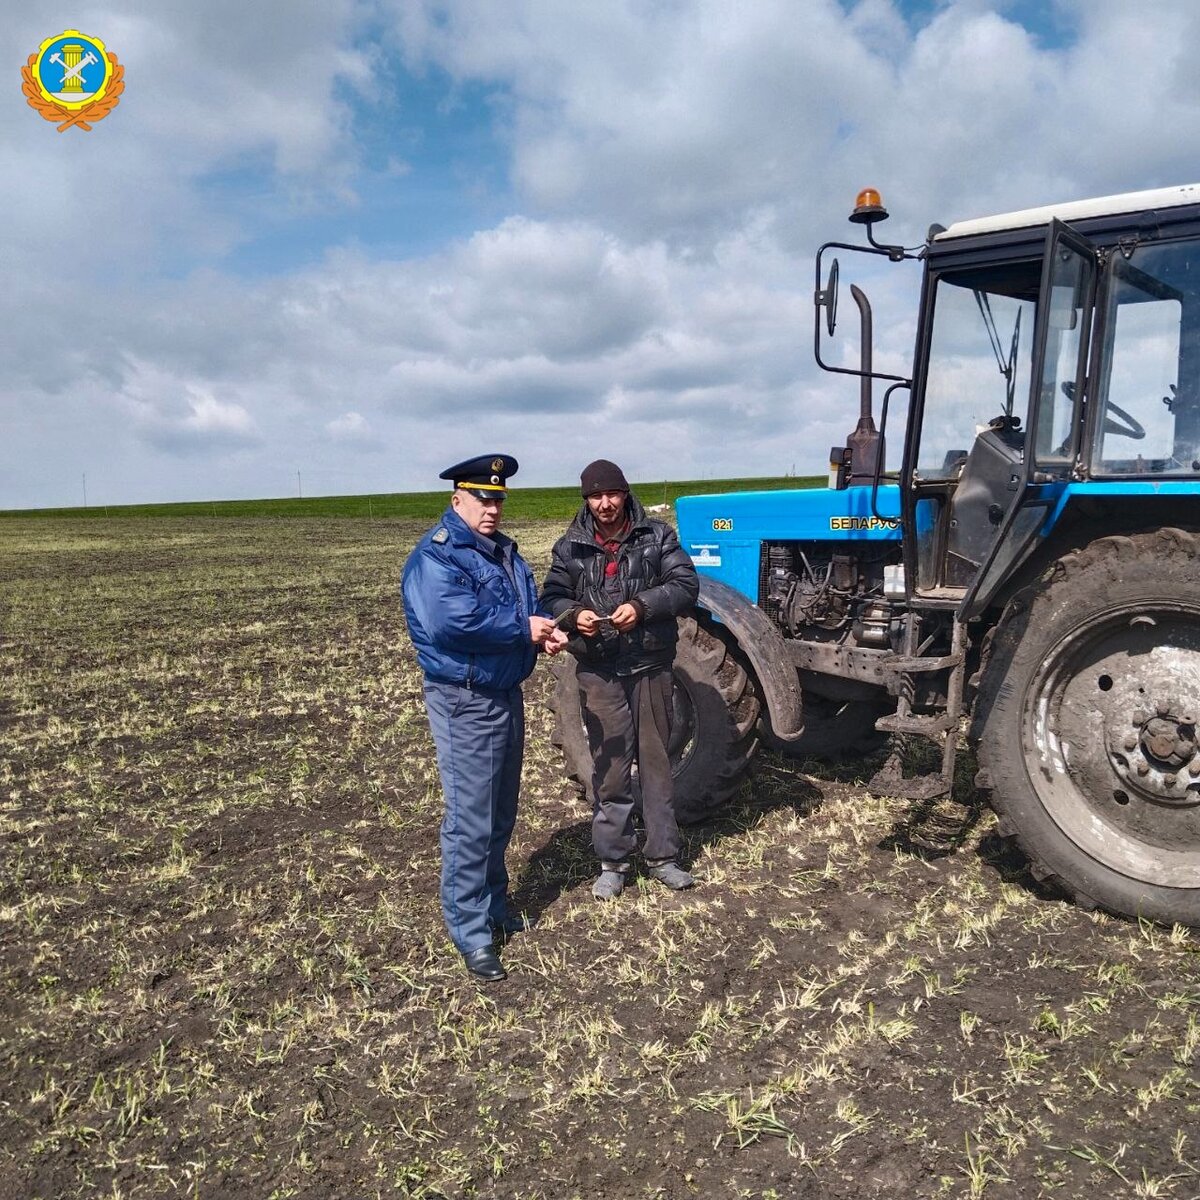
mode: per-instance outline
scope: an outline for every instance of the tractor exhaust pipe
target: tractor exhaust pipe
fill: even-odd
[[[846,486],[869,486],[873,484],[882,455],[882,441],[874,422],[872,409],[873,335],[872,309],[866,295],[857,285],[852,284],[850,290],[860,314],[860,416],[856,427],[847,440],[848,462]]]
[[[860,378],[860,413],[859,428],[863,427],[864,420],[874,429],[872,408],[873,332],[872,310],[867,295],[855,284],[851,284],[850,292],[860,312],[860,361],[862,374]]]

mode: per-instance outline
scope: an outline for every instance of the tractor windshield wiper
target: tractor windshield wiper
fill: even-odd
[[[1000,373],[1006,382],[1005,417],[1011,417],[1015,398],[1015,365],[1019,342],[1021,319],[1023,310],[1018,308],[1011,338],[1007,360],[1004,356],[988,294],[978,289],[974,289],[973,293],[987,332]]]

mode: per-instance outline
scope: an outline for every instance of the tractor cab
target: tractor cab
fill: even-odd
[[[966,620],[1002,600],[1052,527],[1062,530],[1126,495],[1135,510],[1162,505],[1166,496],[1192,506],[1200,476],[1200,187],[1183,187],[1082,201],[933,228],[920,252],[879,245],[870,235],[873,224],[887,216],[880,202],[854,210],[868,232],[867,253],[922,259],[925,266],[912,380],[887,379],[912,393],[900,483],[906,588],[915,608],[950,608]],[[869,481],[875,486],[885,477],[877,455]],[[860,374],[880,379],[866,357]],[[819,289],[816,302],[836,303]]]

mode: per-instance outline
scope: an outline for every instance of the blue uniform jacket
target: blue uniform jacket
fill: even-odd
[[[535,580],[512,540],[497,532],[490,539],[511,556],[514,577],[520,587],[515,590],[503,563],[487,554],[468,525],[449,507],[440,524],[421,538],[404,565],[401,587],[409,633],[425,676],[434,680],[483,688],[506,689],[520,683],[532,672],[537,653],[529,632],[529,615],[545,615],[538,606]]]

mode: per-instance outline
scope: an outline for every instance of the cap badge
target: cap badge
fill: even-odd
[[[493,458],[491,465],[492,472],[498,473],[502,471],[504,466],[504,461],[500,458]],[[493,478],[492,483],[499,483],[498,479]]]

